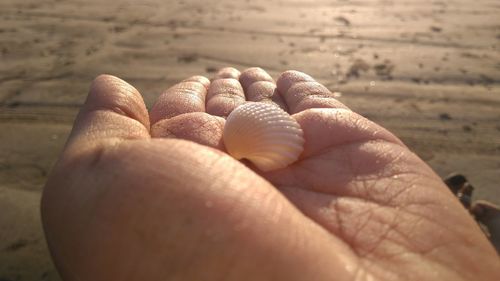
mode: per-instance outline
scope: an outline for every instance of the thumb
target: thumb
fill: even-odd
[[[119,142],[128,139],[142,139],[150,137],[149,130],[150,126],[148,112],[142,97],[138,91],[132,86],[126,82],[114,76],[108,75],[100,75],[92,82],[88,96],[76,119],[71,133],[66,145],[65,151],[74,152],[85,150],[113,142]]]

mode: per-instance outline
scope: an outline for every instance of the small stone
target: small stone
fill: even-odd
[[[450,120],[453,118],[447,113],[441,113],[439,116],[440,119],[443,120]]]

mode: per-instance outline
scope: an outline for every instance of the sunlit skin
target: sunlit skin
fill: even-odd
[[[334,98],[326,88],[307,75],[296,71],[283,72],[275,82],[263,69],[253,68],[240,72],[233,68],[224,68],[213,81],[196,75],[174,86],[161,95],[149,113],[139,92],[129,84],[113,76],[103,75],[95,79],[64,150],[45,187],[42,203],[42,216],[47,239],[56,265],[65,280],[412,280],[500,280],[500,262],[494,250],[471,217],[432,170],[389,131],[355,113]],[[296,119],[304,131],[305,147],[299,161],[284,169],[265,173],[260,172],[249,163],[236,161],[224,152],[222,133],[226,115],[245,100],[273,102],[285,109]]]

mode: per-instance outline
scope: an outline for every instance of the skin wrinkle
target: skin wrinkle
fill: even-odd
[[[316,224],[318,223],[312,220],[311,219],[310,217],[306,215],[305,217],[307,218],[309,223]],[[343,244],[344,243],[346,242],[342,240]],[[294,188],[296,187],[291,187]],[[356,270],[358,270],[357,268]],[[279,187],[278,188],[279,190]]]
[[[340,145],[329,149],[321,154],[321,157],[316,157],[312,160],[316,161],[323,160],[323,157],[326,164],[332,162],[329,156],[329,151],[336,151],[341,149],[344,145]],[[357,167],[355,168],[352,162],[352,158],[348,157],[345,157],[343,163],[350,163],[344,166],[348,172],[341,173],[344,175],[347,174],[352,175],[356,175]],[[306,161],[304,164],[301,162],[297,163],[297,164],[301,171],[306,171],[314,178],[317,172],[313,167],[309,168],[306,164],[308,160],[303,160]],[[322,188],[320,187],[308,186],[307,189],[318,190],[322,189],[335,190],[335,188]],[[298,182],[309,182],[305,177],[300,177]],[[350,182],[356,179],[351,177],[347,179],[346,178],[345,182]],[[352,146],[356,146],[358,143],[350,143],[345,145]],[[296,178],[299,174],[295,173],[294,175]],[[365,143],[364,141],[359,143]]]
[[[207,96],[206,109],[207,113],[220,116],[227,116],[236,106],[245,102],[245,98],[243,90],[240,85],[238,80],[232,79],[219,79],[212,82],[208,91]]]
[[[274,83],[267,81],[256,81],[249,85],[247,91],[246,90],[247,95],[246,96],[248,100],[253,101],[259,101],[259,99],[258,98],[271,100],[271,97],[275,94],[276,90],[276,87]],[[252,93],[251,97],[248,93]]]
[[[413,191],[418,192],[416,191],[420,191],[424,189],[428,189],[428,186],[423,186],[418,184],[418,174],[408,174],[410,175],[414,175],[413,180],[408,180],[408,184],[409,183],[407,188],[402,188],[397,192],[388,197],[386,204],[387,205],[395,206],[398,205],[397,201],[400,200],[399,205],[402,202],[408,203],[408,200],[401,200],[398,198],[404,195],[411,196]],[[446,192],[446,190],[444,191],[438,190],[442,193]],[[438,179],[434,182],[438,183]],[[407,206],[406,203],[405,206]]]
[[[326,147],[323,149],[309,155],[308,156],[307,158],[313,158],[327,154],[331,151],[334,150],[341,150],[343,146],[349,146],[359,144],[364,144],[371,141],[376,142],[376,141],[387,142],[385,139],[380,139],[370,140],[360,139],[358,140],[347,141],[340,143],[334,145],[336,146],[332,147]]]
[[[211,135],[213,131],[217,130],[217,129],[222,131],[223,130],[223,126],[220,125],[220,123],[214,124],[216,123],[209,121],[211,120],[207,120],[201,124],[200,125],[198,128],[195,129],[201,134],[200,139],[205,138],[210,138],[214,135]]]
[[[270,103],[279,107],[288,113],[289,112],[285,102],[284,102],[283,98],[279,93],[274,82],[266,81],[260,80],[262,81],[256,81],[249,85],[245,93],[246,99],[249,101],[261,102]]]
[[[296,108],[300,107],[301,103],[318,100],[323,101],[330,101],[334,102],[337,101],[333,98],[326,96],[326,94],[323,94],[319,93],[317,94],[309,94],[305,96],[297,97],[298,99]],[[349,109],[342,107],[340,107],[346,110],[350,110]],[[340,101],[339,104],[340,106]]]
[[[301,81],[295,83],[287,90],[285,95],[290,97],[294,99],[298,99],[299,101],[304,98],[311,97],[330,97],[334,100],[333,95],[326,87],[319,83],[315,81]]]
[[[316,226],[320,226],[323,230],[327,232],[332,233],[332,231],[326,227],[325,226],[325,225],[318,224],[317,220],[311,216],[301,208],[299,206],[299,211],[305,216],[303,217],[307,219],[307,222]],[[296,189],[302,191],[314,193],[318,193],[316,192],[302,189],[302,188],[294,186],[286,186],[288,187],[281,186],[277,186],[277,189],[281,191],[286,188],[286,189],[290,189],[292,190]],[[352,252],[352,249],[350,249],[350,246],[347,240],[341,239],[342,243],[343,246],[348,247]],[[337,220],[340,222],[339,212],[335,212],[333,213],[337,216]],[[356,265],[357,269],[355,270],[358,270],[359,264],[357,263]],[[332,195],[326,194],[327,195],[331,197],[333,197]],[[333,239],[336,236],[332,236]],[[298,238],[301,236],[297,236]],[[357,255],[356,258],[358,258]]]
[[[405,207],[401,207],[400,210],[404,211],[407,214],[424,219],[429,223],[433,224],[436,228],[439,228],[443,230],[449,231],[448,227],[444,226],[443,223],[440,223],[436,221],[434,216],[425,216],[424,214],[420,213],[413,212],[409,210],[409,207],[414,206],[420,206],[418,207],[427,206],[439,206],[439,205],[433,202],[415,202],[413,203],[407,203]],[[455,234],[457,233],[455,229]],[[450,217],[451,221],[452,217]]]
[[[130,125],[134,123],[135,128],[140,128],[146,130],[143,132],[141,132],[136,135],[132,134],[130,130],[128,130],[129,135],[121,136],[122,139],[140,139],[144,138],[149,135],[149,128],[145,127],[143,123],[135,119],[133,119],[127,116],[117,113],[117,112],[104,109],[98,109],[87,112],[86,114],[89,118],[83,120],[90,120],[96,117],[92,115],[103,114],[107,117],[107,113],[108,114],[114,115],[120,119],[124,119],[127,118]],[[99,133],[103,133],[102,132],[101,130],[90,129],[92,130],[88,130],[88,132],[99,131]],[[116,128],[118,132],[120,128],[123,128],[121,126],[117,126]],[[89,126],[93,126],[92,122]],[[93,127],[88,127],[91,128]]]
[[[406,233],[400,230],[400,222],[404,222],[407,223],[411,221],[411,225],[415,225],[416,221],[425,221],[426,219],[422,217],[416,216],[411,218],[401,218],[403,215],[408,216],[408,214],[403,210],[399,208],[392,208],[395,210],[394,215],[389,223],[380,220],[380,224],[385,226],[386,230],[380,235],[379,239],[380,243],[374,243],[374,247],[369,249],[364,254],[366,257],[370,254],[375,252],[381,245],[383,241],[390,242],[396,246],[403,247],[407,250],[404,252],[410,252],[417,253],[418,247],[414,242],[414,236],[411,235],[411,231],[406,231]],[[381,255],[375,255],[375,258],[379,258]],[[430,246],[434,248],[434,245]],[[394,237],[392,236],[397,235]]]
[[[226,97],[217,97],[218,100],[211,99],[207,104],[207,109],[217,116],[222,117],[226,117],[230,114],[232,110],[238,106],[238,105],[243,104],[244,100]],[[225,105],[230,105],[229,107],[221,106],[224,102]],[[221,101],[219,98],[225,99],[225,101]]]
[[[317,173],[314,167],[310,167],[307,165],[303,165],[302,161],[301,163],[294,164],[294,166],[298,166],[300,171],[302,172],[298,173],[292,173],[293,177],[293,181],[291,182],[306,183],[310,181],[306,178],[313,177],[317,174]],[[319,190],[320,189],[312,185],[311,186],[307,185],[308,186],[304,186],[304,189],[315,191]],[[332,189],[336,189],[333,186]],[[295,180],[299,179],[298,180],[298,181]]]
[[[402,245],[398,243],[390,237],[395,234],[399,236],[399,234],[395,220],[398,217],[395,215],[392,221],[388,224],[383,222],[378,223],[383,226],[380,234],[376,237],[375,237],[374,241],[370,241],[369,244],[364,247],[356,247],[358,256],[362,258],[367,257],[372,254],[375,256],[371,259],[378,259],[382,256],[379,254],[375,254],[376,251],[382,247],[387,248],[381,251],[387,251],[388,243],[390,246],[394,246],[398,248],[403,248],[408,250],[408,247]],[[393,251],[393,249],[390,250]]]
[[[313,94],[319,93],[316,95],[325,96],[329,96],[333,97],[332,93],[324,86],[320,83],[314,80],[312,81],[299,81],[293,84],[287,91],[288,92],[294,89],[300,88],[298,89],[304,88],[311,91],[312,91]]]
[[[328,189],[329,191],[329,193],[327,192],[329,194],[333,193],[331,192],[338,189],[335,189],[337,188],[332,187]],[[346,195],[342,193],[342,191],[340,191],[341,193],[340,194],[336,192],[334,193],[337,195],[345,196]],[[397,193],[402,193],[407,192],[406,188]],[[388,201],[381,201],[378,198],[377,201],[383,203]],[[362,192],[360,195],[359,192],[357,196],[363,196]],[[375,199],[374,197],[370,196],[368,196],[368,198]],[[314,187],[307,187],[310,189],[314,189]],[[388,200],[389,202],[391,201],[390,197]],[[302,182],[304,181],[300,181],[298,182]],[[368,195],[370,194],[366,194],[364,195]],[[296,175],[296,173],[293,174]],[[318,191],[318,189],[315,190]],[[348,181],[350,181],[349,179]]]
[[[363,124],[361,124],[361,122],[366,120],[366,119],[364,120],[360,118],[354,118],[354,115],[350,115],[352,116],[348,116],[349,120],[348,123],[351,123],[355,125],[351,128],[354,131],[366,131],[366,126],[363,126]]]
[[[219,117],[213,116],[203,112],[190,112],[192,113],[187,113],[176,116],[170,119],[164,119],[156,123],[152,131],[152,135],[156,138],[161,137],[173,137],[197,142],[201,144],[220,149],[221,151],[225,151],[221,138],[224,125],[224,119]]]
[[[306,106],[302,106],[305,104],[307,105],[309,103],[313,100],[308,97],[303,97],[298,100],[299,101],[293,102],[292,101],[292,105],[288,107],[290,111],[290,113],[294,114],[303,112],[305,110],[310,109]],[[315,105],[312,107],[317,109],[321,108],[331,108],[331,106],[321,106]]]
[[[221,79],[218,79],[212,82],[208,91],[207,96],[207,101],[214,97],[219,95],[223,96],[244,98],[244,92],[238,80],[233,78],[225,78]]]
[[[443,236],[448,237],[450,231],[448,228],[431,217],[427,217],[420,214],[416,214],[410,211],[403,207],[401,208],[396,208],[392,207],[395,211],[398,216],[404,215],[408,217],[403,220],[399,219],[398,221],[403,221],[407,223],[412,220],[412,224],[415,225],[415,220],[425,222],[425,224],[431,224],[426,227],[428,228],[431,225],[436,229],[440,229],[444,232]],[[394,231],[395,231],[402,237],[407,239],[404,244],[400,241],[395,242],[399,245],[404,245],[410,251],[417,254],[421,254],[426,252],[445,242],[441,240],[431,244],[425,248],[418,250],[425,245],[421,244],[418,245],[412,241],[416,239],[410,234],[412,229],[403,232],[396,228],[395,227]],[[394,225],[399,225],[395,220]],[[447,243],[452,243],[449,239]],[[418,204],[417,202],[413,204]],[[427,242],[429,240],[424,240]]]
[[[358,238],[358,235],[362,235],[362,233],[363,229],[367,227],[372,223],[372,219],[376,210],[377,207],[374,208],[371,208],[361,213],[358,213],[357,216],[360,219],[364,219],[360,221],[357,221],[355,229],[356,229],[354,235],[350,235],[350,242],[351,240],[353,245]],[[363,257],[363,256],[357,249],[353,249],[357,254],[358,256]],[[381,241],[383,237],[383,233],[378,240]]]
[[[128,93],[134,97],[138,92],[134,89],[127,88],[123,86],[123,91],[117,92],[121,94],[120,99],[116,99],[114,100],[116,104],[111,110],[116,110],[116,106],[121,111],[123,111],[126,115],[132,119],[137,120],[144,124],[147,128],[149,125],[149,121],[147,117],[147,110],[145,110],[145,104],[137,103],[135,99],[128,96],[125,94]],[[133,108],[140,108],[142,114],[138,114],[133,110],[129,110],[131,103]]]
[[[398,261],[397,257],[402,256],[400,255],[408,256],[408,255],[412,256],[412,259],[418,258],[419,260],[428,255],[427,254],[418,252],[410,252],[406,250],[403,250],[398,252],[390,254],[384,254],[383,256],[377,255],[369,258],[367,254],[364,260],[368,261],[379,261],[378,265],[374,262],[370,263],[374,265],[387,273],[384,266],[386,266],[385,263],[380,263],[380,261],[388,261],[393,263]],[[450,268],[443,264],[443,262],[438,260],[434,258],[432,261],[432,267],[439,267],[450,273]],[[388,238],[387,240],[393,242],[392,244],[396,246],[401,246],[398,241],[393,240]],[[451,272],[455,274],[455,277],[451,280],[457,280],[458,271],[452,269]],[[437,249],[447,244],[440,244],[432,249]],[[408,277],[399,273],[399,276],[405,279]],[[410,261],[413,263],[418,264],[418,261]],[[465,279],[468,280],[473,280],[471,279]]]
[[[350,126],[351,127],[346,127],[342,124],[348,124],[352,121],[345,121],[341,118],[344,113],[348,113],[349,118],[355,118],[361,117],[356,115],[349,115],[351,114],[355,114],[343,109],[335,109],[336,114],[332,117],[337,118],[329,123],[338,123],[342,127],[339,127],[343,134],[349,135],[349,132],[354,131],[360,132],[360,136],[354,139],[352,137],[347,139],[342,142],[336,143],[332,146],[323,148],[318,150],[313,153],[308,153],[307,158],[314,158],[314,156],[324,154],[327,149],[331,147],[340,148],[343,144],[349,145],[353,144],[381,140],[379,141],[384,141],[401,146],[401,147],[406,148],[399,140],[390,133],[385,135],[384,138],[372,139],[373,134],[361,134],[365,131],[358,131],[358,128]],[[317,110],[313,109],[309,109],[296,114],[292,115],[298,122],[302,126],[311,122],[308,120],[307,116],[315,113]],[[330,109],[321,109],[324,110],[332,110]],[[322,122],[322,120],[318,120],[318,122]],[[307,132],[305,132],[305,136],[307,136]],[[376,137],[382,137],[381,135]]]
[[[348,141],[321,150],[331,157],[320,157],[316,154],[314,158],[291,165],[290,174],[276,173],[284,176],[270,182],[286,184],[296,193],[283,203],[276,191],[266,189],[268,183],[244,180],[246,173],[236,166],[230,165],[226,169],[214,170],[214,165],[226,165],[223,160],[213,156],[215,151],[195,150],[196,146],[186,146],[172,142],[159,144],[160,140],[144,138],[144,142],[129,139],[120,144],[115,143],[115,148],[125,146],[120,154],[142,156],[154,163],[160,151],[170,152],[161,157],[174,157],[168,161],[180,165],[169,168],[153,164],[157,174],[163,174],[165,169],[172,170],[171,179],[164,179],[170,186],[182,183],[187,178],[199,178],[199,184],[186,184],[187,190],[181,189],[177,193],[191,194],[193,203],[203,209],[205,199],[210,198],[217,208],[229,209],[229,218],[241,223],[240,234],[250,241],[258,236],[248,225],[252,225],[251,209],[267,211],[259,216],[263,229],[271,229],[274,224],[300,226],[280,236],[292,244],[292,254],[299,254],[305,248],[317,248],[322,238],[302,234],[306,229],[311,233],[319,229],[329,237],[333,244],[325,244],[323,249],[329,251],[336,250],[331,245],[341,245],[349,248],[349,253],[359,251],[365,258],[349,257],[347,262],[353,265],[348,278],[356,279],[373,278],[385,280],[389,278],[414,279],[432,276],[432,272],[414,272],[418,265],[427,264],[430,271],[443,271],[434,276],[460,279],[467,275],[459,265],[460,257],[468,256],[467,247],[472,247],[472,257],[464,260],[471,262],[474,255],[486,246],[469,231],[473,223],[460,218],[461,213],[452,213],[462,206],[453,203],[451,195],[435,175],[424,164],[409,153],[401,152],[404,146],[382,128],[378,128],[349,113],[326,114],[320,110],[311,110],[308,127],[315,121],[332,120],[333,125],[325,121],[318,129],[335,131],[339,122],[345,122],[345,126],[340,128],[344,135],[361,132],[359,139],[376,139],[372,141],[358,141],[359,148],[349,147]],[[110,126],[116,120],[123,123],[131,123],[126,116],[115,118],[121,112],[115,112],[98,119],[99,123],[83,123],[84,130],[77,137],[104,145],[131,137],[126,133],[137,126],[128,124],[122,127]],[[255,249],[245,248],[246,240],[239,240],[240,247],[227,248],[219,254],[230,258],[223,264],[216,264],[220,271],[215,270],[209,278],[241,279],[239,273],[254,269],[250,266],[235,261],[239,259],[245,260]],[[202,260],[191,250],[206,246],[207,237],[204,233],[187,242],[190,249],[182,262],[176,260],[181,257],[163,252],[164,257],[170,257],[173,264],[179,262],[180,267],[174,267],[177,278],[190,279],[192,271],[181,271],[186,267],[203,268]],[[214,137],[209,134],[218,125],[202,118],[198,121],[192,121],[196,137],[203,139]],[[314,181],[322,167],[340,175],[333,185],[328,186],[325,181]],[[319,95],[312,95],[300,101],[301,106],[319,106],[330,99]],[[196,157],[188,157],[189,161],[181,161],[176,151],[189,147],[197,153]],[[431,247],[433,243],[443,242],[445,233],[453,235],[456,246]],[[302,214],[286,218],[288,206],[290,201]],[[285,257],[278,255],[279,250],[271,247],[266,254],[278,262]],[[289,77],[296,79],[287,81],[307,80],[308,76],[295,72],[289,72]],[[224,190],[233,195],[223,197],[225,206],[218,206],[215,198],[222,197]],[[102,151],[93,166],[101,163],[111,151]],[[207,172],[214,181],[206,181],[199,171],[210,166]],[[130,171],[136,171],[134,158],[126,158]],[[221,102],[228,106],[235,105],[235,101],[223,97]],[[402,250],[404,246],[412,246],[416,253],[409,253]],[[72,148],[76,151],[85,151],[78,141]],[[254,245],[266,245],[270,242],[265,234],[260,243]],[[439,223],[441,215],[447,218],[438,228],[432,223]],[[236,230],[230,224],[229,229],[221,228],[226,234]],[[134,104],[125,102],[119,105],[133,109]],[[176,236],[183,236],[182,228],[176,227]],[[324,260],[318,259],[317,269],[324,267]],[[73,163],[76,168],[85,170],[83,163]],[[457,274],[451,273],[448,263],[452,263]],[[227,212],[220,210],[220,218],[227,218]],[[228,238],[219,232],[214,239]],[[263,270],[278,273],[264,264]],[[168,250],[176,253],[173,241]],[[482,267],[476,264],[475,272],[479,274]],[[140,128],[135,136],[141,138],[143,132]],[[142,212],[154,212],[153,205]],[[314,139],[322,131],[310,133]],[[308,187],[325,188],[319,192]],[[206,210],[204,214],[214,212],[213,207]],[[174,172],[184,170],[185,177]],[[412,167],[419,167],[418,172],[412,173]],[[394,188],[404,183],[408,188]],[[332,196],[329,189],[341,195]],[[428,177],[420,182],[417,176]],[[190,104],[184,102],[178,106],[185,107]],[[186,210],[192,218],[197,215]],[[135,222],[141,223],[138,213]],[[365,249],[353,242],[361,242]],[[213,224],[212,230],[221,229]],[[337,263],[329,259],[332,267]],[[369,168],[372,160],[375,169]],[[378,184],[374,182],[377,178],[382,181]],[[89,176],[82,171],[81,177]],[[462,227],[455,224],[466,222]],[[337,237],[334,232],[344,233]],[[267,178],[268,174],[257,172]],[[137,145],[141,147],[137,150],[132,148]],[[186,264],[192,258],[194,263]],[[489,262],[490,270],[494,263]],[[170,148],[162,150],[160,146]],[[399,179],[392,179],[395,174]],[[447,212],[453,216],[446,217]],[[385,150],[389,153],[379,153]]]
[[[201,85],[202,88],[206,90],[205,85],[199,82],[195,81],[187,81],[176,85],[175,88],[167,90],[167,92],[172,92],[171,95],[176,95],[181,94],[181,95],[193,98],[197,100],[202,104],[205,104],[205,99],[206,92],[204,96],[203,93],[198,92],[196,88],[188,87],[188,85],[183,85],[188,83],[192,83],[196,85]]]
[[[348,156],[344,157],[344,160],[346,164],[346,170],[350,171],[349,172],[348,175],[350,175],[350,179],[348,179],[348,182],[352,181],[353,179],[352,175],[356,175],[360,174],[359,171],[359,167],[353,164],[354,159],[351,157],[346,157]]]
[[[209,121],[211,120],[207,120],[201,124],[197,129],[207,129],[204,131],[209,131],[214,128],[212,127],[217,124],[218,125],[220,125],[220,123],[216,123]],[[222,126],[216,126],[221,129],[224,127]]]
[[[198,124],[192,128],[195,132],[205,131],[202,129],[211,129],[213,122],[210,121],[212,120],[205,119],[201,122],[193,122],[194,124]],[[195,120],[192,121],[198,121],[199,119]],[[179,116],[181,116],[180,114]]]
[[[382,179],[387,179],[406,175],[410,175],[423,176],[416,171],[406,169],[401,169],[398,163],[399,163],[404,152],[400,152],[397,156],[383,157],[386,158],[392,158],[382,165],[385,166],[379,170],[374,174],[370,171],[363,173],[354,173],[353,181],[375,180]],[[382,157],[375,155],[375,158],[379,158],[382,159]]]
[[[193,98],[193,95],[190,94],[183,97],[184,98],[183,103],[185,104],[181,105],[186,108],[193,108],[197,107],[200,103],[193,100],[194,99],[200,100],[202,104],[206,103],[201,98],[197,97]],[[194,111],[197,112],[203,112],[201,111]]]
[[[224,161],[227,161],[226,156],[221,157],[205,157],[199,160],[198,163],[194,162],[186,164],[180,161],[179,164],[185,166],[187,165],[189,167],[185,171],[190,174],[196,166],[211,167],[216,167],[219,162],[224,163]],[[213,188],[223,182],[224,182],[224,175],[228,176],[221,171],[220,173],[216,174],[215,181],[211,182],[211,184],[202,188],[198,188],[199,191],[208,192]],[[174,146],[173,150],[177,149],[174,147],[179,146],[178,140],[174,141],[168,141],[170,146]],[[156,139],[156,141],[159,141],[164,142],[160,139]],[[168,155],[166,155],[167,158],[172,158]],[[182,179],[178,179],[181,181],[178,183],[182,183]],[[152,157],[158,157],[153,154]],[[211,159],[214,161],[207,161]],[[217,170],[213,170],[212,173],[215,171]]]
[[[373,243],[374,247],[370,249],[366,252],[358,252],[359,257],[368,257],[370,253],[374,253],[379,246],[380,248],[383,242],[392,241],[394,246],[401,246],[405,245],[401,243],[401,241],[392,239],[389,233],[395,233],[402,237],[406,237],[407,242],[405,248],[410,250],[410,253],[412,252],[417,255],[424,255],[416,251],[414,251],[416,246],[411,247],[412,243],[408,242],[413,239],[402,232],[400,232],[397,226],[399,221],[402,220],[397,218],[400,216],[400,212],[395,212],[396,216],[394,216],[392,222],[386,225],[383,221],[381,224],[389,226],[383,234],[378,238],[378,242]],[[378,254],[369,259],[378,259],[382,257]],[[415,219],[426,220],[427,222],[427,219],[417,215]],[[357,228],[357,233],[361,233],[362,229]],[[369,209],[370,213],[377,209]],[[352,245],[355,243],[354,241],[349,243]],[[405,253],[409,253],[408,251],[402,251]],[[434,246],[430,246],[429,248],[434,248]],[[356,235],[351,239],[355,239]],[[379,206],[382,208],[383,206]],[[372,218],[372,216],[369,217]],[[433,223],[435,222],[431,221]],[[363,248],[360,249],[363,250]]]
[[[250,88],[250,86],[257,82],[264,81],[270,82],[274,83],[274,81],[270,75],[261,68],[257,67],[252,67],[254,68],[245,69],[247,70],[243,71],[239,77],[239,82],[241,83],[242,87],[245,92]]]
[[[366,186],[363,189],[367,191],[363,195],[370,199],[374,201],[385,202],[382,200],[387,200],[385,203],[388,205],[392,205],[391,201],[392,202],[401,195],[408,192],[416,187],[420,175],[414,172],[395,172],[397,173],[386,175],[380,176],[380,178],[374,177],[360,179],[357,177],[351,182],[355,183],[358,182],[363,185],[364,185],[368,182],[374,181],[374,185]],[[392,194],[388,197],[379,198],[373,195],[387,194],[389,189],[396,181],[401,182],[404,182],[400,180],[405,176],[411,176],[414,180],[410,180],[406,188],[401,188],[394,194]],[[375,183],[380,182],[385,179],[391,179],[388,184],[384,184],[382,188],[375,188]],[[394,175],[398,177],[398,179],[393,179]],[[371,190],[373,192],[367,192]],[[393,205],[398,205],[397,203]]]
[[[355,127],[358,127],[358,129],[361,129],[363,130],[367,128],[367,126],[361,123],[361,122],[358,118],[355,123],[357,123]],[[378,136],[380,135],[378,131],[377,134],[373,134],[371,135]],[[397,160],[400,156],[401,158],[402,153],[401,152],[399,156],[398,154],[398,157],[396,157]],[[353,129],[356,130],[357,130],[357,129]]]
[[[415,176],[414,179],[410,181],[410,183],[409,187],[405,188],[398,188],[397,192],[385,197],[385,200],[381,201],[383,200],[377,199],[385,205],[396,206],[398,205],[397,199],[398,199],[403,195],[413,192],[418,185],[416,185],[417,178]],[[385,189],[388,189],[397,184],[395,184],[396,179],[386,184],[384,190],[378,191],[376,192],[385,194],[387,193]],[[373,193],[374,192],[369,192],[369,198],[376,201],[376,197],[372,195]],[[407,200],[402,200],[398,202],[406,201]],[[400,183],[403,181],[399,181],[396,183]],[[398,174],[399,177],[402,174]]]
[[[419,214],[411,212],[407,209],[408,207],[413,205],[420,206],[420,207],[424,205],[436,205],[436,203],[432,201],[426,202],[419,201],[417,202],[405,202],[402,204],[406,207],[403,207],[395,205],[384,205],[384,202],[376,201],[370,201],[370,202],[378,204],[379,206],[383,206],[392,208],[397,212],[404,211],[405,214],[410,214],[416,217],[419,217],[428,221],[432,223],[440,228],[447,229],[446,227],[442,226],[442,224],[438,223],[433,220],[433,217],[425,216],[423,214]],[[351,196],[347,197],[348,198],[363,198],[363,200],[367,200],[363,196],[365,195],[361,194],[360,194],[353,197]],[[345,199],[347,195],[340,195]]]
[[[286,94],[291,87],[295,84],[299,82],[308,81],[310,82],[315,81],[312,77],[304,73],[292,70],[290,71],[286,71],[281,74],[277,80],[276,84],[280,92]]]
[[[363,181],[365,180],[361,181],[357,181],[361,185],[355,185],[356,181],[350,181],[352,182],[350,183],[354,183],[355,188],[354,192],[355,192],[361,196],[368,198],[370,200],[372,200],[373,199],[372,194],[375,192],[370,190],[371,189],[377,187],[377,182]],[[361,188],[358,187],[360,186]]]
[[[99,108],[99,107],[115,111],[120,114],[130,117],[131,119],[138,120],[147,127],[149,127],[149,120],[145,119],[142,115],[147,112],[144,103],[137,102],[137,96],[141,97],[137,90],[122,80],[116,77],[107,75],[101,75],[95,79],[91,86],[90,92],[86,104],[92,107],[86,110],[91,111],[94,107]],[[114,88],[112,95],[103,94]],[[107,104],[102,104],[98,99],[104,99]]]
[[[161,137],[174,138],[178,138],[178,136],[168,127],[164,128],[163,127],[162,133],[164,132]]]
[[[333,200],[330,206],[333,210],[333,213],[337,216],[338,226],[337,231],[334,232],[337,236],[342,237],[344,241],[351,245],[355,243],[352,239],[355,239],[357,235],[352,237],[344,231],[343,223],[344,223],[340,216],[340,214],[344,212],[338,204],[346,200],[350,201],[353,200],[360,200],[366,204],[374,204],[375,209],[373,208],[367,208],[366,212],[371,213],[378,209],[382,210],[389,209],[388,214],[391,209],[396,211],[395,213],[401,216],[401,212],[406,215],[409,215],[417,219],[424,220],[428,223],[430,223],[444,230],[448,230],[447,228],[438,222],[436,222],[430,217],[425,217],[420,214],[415,214],[404,209],[397,207],[381,205],[379,203],[368,201],[364,198],[347,196],[342,196],[343,201]],[[397,217],[394,217],[391,225],[394,229],[399,231],[396,226],[398,225],[398,221]],[[372,216],[370,214],[370,218],[366,220],[367,224],[374,220],[371,220]],[[355,231],[361,234],[362,228]],[[363,212],[356,215],[359,217],[363,214]],[[328,193],[327,193],[327,195],[337,197]],[[383,241],[383,237],[378,240]],[[313,191],[309,191],[312,192],[317,193],[317,191]],[[413,203],[416,205],[421,203]],[[404,235],[401,231],[400,235]],[[332,230],[330,227],[326,228]],[[412,239],[406,239],[409,241]],[[401,244],[400,242],[395,244]],[[433,246],[428,247],[432,248]]]
[[[136,121],[140,123],[144,126],[144,124],[135,118],[135,116],[123,110],[122,109],[120,105],[115,105],[117,106],[110,106],[112,107],[107,106],[103,106],[93,107],[92,109],[88,110],[87,109],[87,114],[91,114],[94,112],[106,112],[115,113],[122,116],[129,118]]]
[[[346,233],[346,226],[344,225],[345,221],[341,215],[340,207],[339,203],[340,204],[338,200],[333,201],[333,207],[334,213],[336,216],[336,220],[338,223],[337,229],[338,233],[334,233],[332,234],[336,235],[342,239],[345,243],[351,247],[352,247],[352,242],[353,242]],[[327,227],[331,232],[331,227]],[[352,251],[355,252],[354,248]]]
[[[349,221],[349,217],[344,219],[339,216],[339,224],[342,229],[342,233],[333,233],[339,235],[353,248],[356,243],[356,239],[358,235],[362,234],[364,235],[361,231],[363,228],[368,226],[371,221],[375,208],[380,208],[383,206],[378,206],[378,204],[371,202],[359,197],[341,196],[333,196],[338,199],[334,201],[332,206],[334,211],[339,215],[343,213],[350,213],[350,207],[348,207],[352,200],[364,204],[375,205],[371,208],[365,208],[365,210],[361,212],[356,213],[356,217],[361,217],[365,214],[368,214],[368,218],[364,221],[367,223],[362,223],[360,229],[360,225],[353,230],[347,233],[347,228],[343,227],[344,221]],[[355,234],[351,236],[350,232],[354,232]],[[345,205],[348,209],[344,211]],[[354,248],[353,251],[357,251]]]
[[[73,130],[70,135],[71,136],[65,146],[64,151],[72,151],[76,156],[77,154],[83,156],[87,153],[92,154],[94,150],[98,150],[102,148],[111,148],[125,140],[143,140],[149,138],[149,131],[141,122],[134,119],[130,119],[125,116],[112,111],[101,109],[85,113],[85,118],[79,118],[79,122],[76,123]],[[96,128],[94,124],[87,121],[99,118],[95,115],[106,115],[110,114],[121,119],[127,119],[130,124],[135,124],[139,130],[143,129],[145,131],[142,132],[134,130],[128,130],[126,135],[121,134],[117,136],[111,133],[109,127],[104,130],[100,128]],[[74,136],[75,134],[84,135],[89,139],[95,139],[95,142],[81,142],[76,138]],[[107,136],[102,136],[104,132]],[[135,131],[135,134],[130,133]]]
[[[216,94],[210,97],[211,98],[207,101],[209,102],[214,98],[222,98],[227,99],[234,103],[234,101],[235,99],[245,101],[245,98],[240,96],[235,93],[235,90],[232,89],[224,92],[219,92]]]
[[[415,215],[411,212],[405,211],[405,214],[410,214],[415,216],[410,223],[406,223],[410,226],[407,232],[406,238],[409,242],[411,240],[417,247],[412,247],[412,251],[421,255],[425,256],[432,252],[441,247],[445,247],[455,243],[455,241],[451,241],[447,239],[446,240],[442,240],[438,243],[433,244],[426,247],[424,243],[415,243],[414,239],[415,235],[410,235],[416,231],[413,230],[418,230],[419,225],[423,223],[428,223],[428,219],[419,215]],[[442,235],[445,236],[446,234]]]
[[[185,113],[198,112],[205,112],[205,106],[207,91],[206,86],[202,83],[198,81],[184,81],[173,86],[162,93],[154,105],[150,115],[153,124],[160,122],[162,120],[172,118]]]

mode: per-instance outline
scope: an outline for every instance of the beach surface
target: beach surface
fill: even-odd
[[[241,70],[254,66],[261,66],[275,77],[284,70],[297,69],[310,74],[333,91],[341,93],[339,99],[354,110],[391,130],[443,177],[452,172],[465,174],[475,188],[474,199],[485,199],[500,205],[500,17],[500,2],[496,0],[461,0],[439,1],[420,0],[380,1],[368,0],[346,1],[266,1],[262,0],[248,1],[161,1],[157,0],[127,1],[68,0],[64,1],[0,0],[0,281],[29,280],[60,280],[50,258],[40,222],[39,203],[43,185],[64,144],[76,115],[85,99],[91,79],[102,73],[113,74],[129,82],[140,91],[149,107],[161,92],[186,77],[199,74],[211,77],[220,67],[233,66]]]

